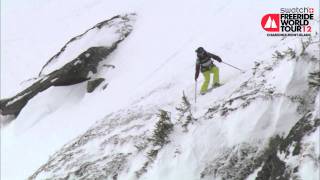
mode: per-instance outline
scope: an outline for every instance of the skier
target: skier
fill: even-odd
[[[203,95],[208,91],[208,85],[209,87],[211,72],[214,75],[212,88],[214,88],[220,86],[219,79],[219,70],[217,66],[215,65],[211,59],[211,58],[219,62],[219,63],[222,62],[221,58],[218,56],[206,51],[203,47],[200,47],[196,49],[197,57],[196,64],[195,81],[197,81],[199,75],[200,69],[205,79],[201,87],[201,89],[200,94]]]

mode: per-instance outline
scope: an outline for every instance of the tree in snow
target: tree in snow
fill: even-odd
[[[177,106],[176,109],[178,111],[179,111],[178,121],[180,122],[182,127],[183,127],[185,132],[189,131],[188,130],[187,128],[190,123],[197,120],[193,117],[191,110],[191,104],[184,92],[183,91],[182,101],[178,108]]]
[[[170,115],[167,111],[160,109],[158,115],[159,119],[157,123],[155,124],[155,128],[152,134],[151,138],[149,138],[149,140],[152,144],[152,148],[147,152],[147,155],[148,161],[145,162],[143,166],[140,170],[136,171],[136,175],[138,178],[142,175],[147,172],[147,169],[150,165],[156,158],[159,152],[166,144],[170,142],[169,140],[169,136],[170,134],[173,130],[173,124],[171,121]]]
[[[158,151],[161,148],[166,144],[170,142],[169,139],[169,134],[172,132],[173,128],[173,124],[170,119],[169,113],[168,112],[164,110],[160,110],[159,115],[158,113],[159,120],[156,124],[153,133],[152,137],[149,139],[152,144],[155,148],[155,149],[150,151],[148,154],[150,157],[154,157],[156,155],[154,151]]]
[[[320,71],[316,72],[311,72],[309,75],[309,85],[313,87],[318,87],[316,86],[320,87]]]

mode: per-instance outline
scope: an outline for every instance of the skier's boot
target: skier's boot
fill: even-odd
[[[214,83],[214,86],[213,84],[212,88],[216,88],[222,85],[219,83]]]

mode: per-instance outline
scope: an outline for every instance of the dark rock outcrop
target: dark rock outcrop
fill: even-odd
[[[261,170],[259,171],[256,179],[259,180],[274,180],[272,179],[286,180],[290,179],[293,175],[298,169],[298,167],[291,167],[278,157],[279,154],[284,154],[285,157],[292,156],[298,156],[301,152],[301,143],[303,138],[309,135],[317,129],[320,125],[320,119],[312,119],[312,113],[308,113],[300,119],[290,131],[287,137],[283,138],[278,136],[272,139],[275,145],[272,152],[268,154],[268,157],[264,163]]]
[[[128,22],[132,20],[130,16],[134,16],[136,14],[129,14],[123,16],[119,15],[115,16],[110,19],[103,21],[97,24],[91,28],[87,30],[83,33],[77,36],[72,38],[62,47],[58,53],[57,53],[47,61],[45,65],[44,65],[39,73],[39,76],[43,74],[43,70],[52,62],[54,61],[62,55],[67,49],[69,45],[75,42],[83,37],[89,32],[96,29],[97,30],[99,30],[104,27],[112,26],[112,21],[119,19],[123,20],[124,22]],[[131,32],[132,28],[129,24],[126,28],[125,26],[125,30],[121,29],[119,29],[119,32],[126,36]],[[129,31],[126,31],[127,30]]]
[[[99,78],[92,80],[88,81],[87,88],[87,92],[90,93],[94,91],[104,80],[105,82],[105,79],[103,78]]]
[[[116,49],[118,44],[122,41],[129,35],[132,30],[132,26],[125,23],[129,22],[132,15],[127,15],[123,16],[116,16],[106,21],[101,22],[88,30],[84,33],[76,37],[71,39],[58,53],[49,60],[41,70],[40,74],[47,65],[53,60],[59,57],[67,48],[68,44],[77,40],[86,34],[86,33],[95,28],[101,29],[104,25],[108,28],[112,27],[116,22],[112,22],[115,20],[120,18],[119,23],[123,24],[117,24],[118,31],[117,32],[119,38],[109,46],[105,47],[104,46],[90,47],[85,51],[81,53],[78,57],[71,61],[66,64],[60,68],[55,70],[44,76],[40,79],[24,90],[13,97],[0,100],[0,110],[2,116],[8,116],[8,115],[16,117],[27,103],[31,99],[39,93],[47,89],[52,86],[65,86],[72,85],[86,81],[90,79],[89,74],[91,73],[96,74],[100,62],[102,61],[111,53]]]

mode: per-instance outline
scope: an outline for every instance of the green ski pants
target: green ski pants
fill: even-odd
[[[209,70],[202,72],[203,75],[205,80],[204,81],[201,88],[201,92],[204,93],[208,90],[208,85],[209,87],[211,72],[214,76],[213,81],[213,85],[217,83],[219,83],[219,71],[218,67],[214,66],[209,69]]]

